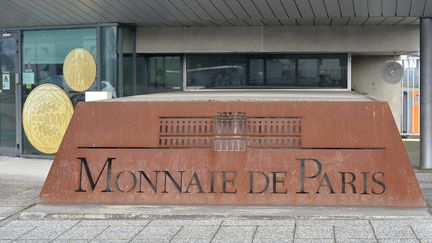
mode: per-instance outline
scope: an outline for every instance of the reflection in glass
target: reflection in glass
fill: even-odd
[[[182,69],[181,60],[180,56],[156,56],[150,55],[138,54],[137,57],[137,94],[141,94],[147,92],[155,92],[165,90],[165,91],[172,90],[180,90],[182,86]]]
[[[93,56],[97,61],[96,28],[78,28],[76,29],[63,29],[41,30],[31,30],[23,31],[22,64],[23,69],[22,80],[22,103],[24,103],[29,93],[38,85],[48,83],[57,85],[65,91],[71,100],[74,106],[80,101],[84,101],[85,97],[84,92],[77,92],[70,89],[67,85],[63,77],[63,63],[66,56],[70,51],[76,48],[84,48],[91,52]],[[32,147],[25,136],[23,136],[23,154],[41,154]],[[92,86],[87,90],[96,90],[96,81]]]
[[[17,48],[15,36],[7,37],[0,38],[0,113],[0,148],[12,149],[16,149],[16,111],[15,88],[15,82],[16,84],[15,76],[17,61]]]
[[[134,41],[134,31],[130,29],[126,28],[120,28],[119,31],[122,37],[121,40],[121,48],[118,49],[123,53],[119,53],[119,55],[122,55],[122,68],[123,92],[123,96],[128,96],[135,95],[134,87],[133,66]]]
[[[266,86],[295,86],[296,76],[296,59],[282,58],[268,58],[266,61]]]
[[[237,88],[347,88],[347,55],[302,55],[280,54],[195,54],[187,56],[187,82],[188,88],[226,88],[230,89]]]

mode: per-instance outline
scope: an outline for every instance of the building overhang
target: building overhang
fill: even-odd
[[[419,24],[419,17],[432,17],[432,0],[126,0],[83,0],[79,1],[71,0],[0,0],[0,28],[30,27],[35,26],[74,25],[115,22],[147,27],[165,26],[169,27],[210,26],[292,26],[315,25],[396,25]]]

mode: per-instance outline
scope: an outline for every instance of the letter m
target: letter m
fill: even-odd
[[[106,181],[106,189],[100,192],[111,192],[110,186],[111,182],[111,176],[112,160],[116,159],[114,158],[108,158],[105,163],[96,180],[95,182],[91,174],[86,158],[80,158],[80,157],[76,159],[79,159],[81,163],[80,170],[80,174],[79,189],[75,190],[75,192],[85,192],[87,191],[83,189],[82,185],[83,173],[83,169],[85,169],[86,174],[92,190],[93,192],[95,188],[100,179],[102,174],[105,169],[106,166],[107,168]]]

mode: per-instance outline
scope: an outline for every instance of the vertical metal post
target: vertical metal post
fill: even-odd
[[[432,168],[432,18],[420,18],[420,58],[421,62],[420,73],[421,92],[420,99],[420,148],[420,162],[421,168],[429,169]]]

